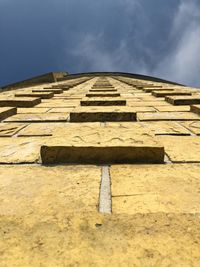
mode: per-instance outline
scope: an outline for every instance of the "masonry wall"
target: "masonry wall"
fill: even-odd
[[[200,196],[200,139],[200,94],[198,88],[190,88],[163,82],[156,82],[113,75],[107,76],[79,77],[74,79],[38,85],[0,93],[0,222],[0,266],[86,266],[135,266],[199,266],[200,262],[199,246],[200,242],[199,228]]]

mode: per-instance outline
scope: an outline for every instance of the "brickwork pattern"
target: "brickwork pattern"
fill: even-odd
[[[79,78],[6,91],[0,92],[0,237],[0,266],[109,266],[167,266],[200,266],[200,145],[200,89],[159,82],[135,79],[122,76],[88,76]]]

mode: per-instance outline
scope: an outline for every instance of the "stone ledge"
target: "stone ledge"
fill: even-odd
[[[70,112],[70,121],[73,122],[93,122],[98,121],[102,122],[107,121],[136,121],[136,112],[132,109],[134,108],[121,107],[117,108],[111,107],[98,107],[94,108],[92,107],[90,108],[86,107],[82,107],[74,110],[75,111]]]
[[[41,98],[22,98],[20,99],[16,98],[8,99],[10,98],[6,99],[6,98],[4,99],[0,99],[0,107],[34,107],[36,105],[41,103]]]

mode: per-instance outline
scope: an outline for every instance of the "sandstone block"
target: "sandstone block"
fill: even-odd
[[[152,91],[152,95],[156,97],[157,97],[174,96],[172,95],[177,96],[183,96],[181,95],[185,96],[189,96],[193,94],[192,93],[188,91],[167,91],[163,90],[161,91],[157,90],[159,91]]]
[[[200,105],[192,105],[190,108],[191,112],[193,112],[199,115],[200,115]]]
[[[200,104],[200,97],[198,96],[166,96],[165,98],[167,102],[168,102],[174,105],[187,105]]]
[[[30,93],[32,92],[28,93],[28,92],[26,93],[17,93],[16,92],[15,97],[40,97],[42,99],[49,99],[53,97],[54,95],[54,93],[52,92],[45,92],[39,93],[41,92]]]
[[[20,124],[13,123],[15,124],[9,123],[1,123],[0,126],[0,137],[11,137],[17,133],[25,127],[26,127],[26,124],[18,123]]]
[[[184,122],[180,122],[180,124],[187,128],[187,129],[191,131],[191,133],[193,133],[197,135],[200,135],[200,121],[186,121]]]
[[[150,213],[157,213],[161,212],[168,213],[199,213],[200,209],[199,202],[200,194],[199,190],[200,184],[199,175],[200,169],[200,165],[188,164],[180,164],[172,165],[118,165],[112,166],[110,171],[112,184],[112,195],[113,213],[123,213],[130,214],[143,213],[141,214]]]
[[[120,95],[120,93],[115,92],[117,93],[107,92],[97,92],[95,93],[88,93],[87,92],[86,97],[119,97]]]
[[[53,89],[33,89],[32,92],[35,93],[39,93],[37,92],[41,93],[46,92],[51,92],[55,94],[62,94],[63,92],[63,90],[61,89],[55,89],[51,88]]]
[[[6,96],[3,100],[3,98],[0,98],[0,107],[32,107],[36,105],[41,103],[41,98],[20,98],[22,99],[14,98],[6,98]]]
[[[190,106],[186,105],[187,106],[176,106],[171,105],[167,106],[154,106],[154,108],[161,112],[189,112],[190,110]]]
[[[125,99],[117,98],[100,98],[102,99],[94,98],[86,98],[82,100],[81,101],[81,106],[124,106],[126,105],[126,101]]]
[[[17,113],[17,109],[13,107],[14,108],[8,107],[0,107],[0,121],[1,121],[11,116],[16,114]]]
[[[73,122],[93,122],[98,121],[102,122],[107,121],[136,121],[136,113],[133,109],[125,107],[117,107],[119,108],[111,107],[89,107],[91,108],[85,107],[82,107],[75,109],[71,112],[70,113],[70,121]]]
[[[137,118],[141,121],[176,121],[199,120],[200,120],[200,116],[197,115],[191,112],[154,112],[152,113],[139,113],[137,114]]]
[[[104,88],[106,89],[100,88],[101,89],[95,88],[97,89],[91,89],[88,91],[93,92],[117,92],[117,89],[111,88]]]
[[[151,135],[145,133],[141,134],[134,133],[132,129],[113,127],[96,127],[87,129],[81,128],[79,134],[71,129],[70,127],[65,129],[64,133],[65,137],[61,137],[50,138],[41,148],[41,158],[43,164],[70,163],[104,164],[117,163],[134,163],[138,162],[155,163],[162,163],[164,159],[164,147],[159,144]]]
[[[30,113],[32,114],[26,113],[28,114],[18,114],[11,117],[5,120],[5,122],[66,122],[69,116],[69,113],[34,113]]]
[[[190,163],[194,162],[199,163],[200,161],[200,136],[159,136],[155,137],[162,143],[165,148],[165,151],[168,156],[172,162],[177,163],[181,163],[185,162],[186,163]]]

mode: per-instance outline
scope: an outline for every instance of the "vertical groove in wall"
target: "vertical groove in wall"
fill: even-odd
[[[100,213],[104,213],[111,214],[112,212],[111,195],[111,183],[109,170],[109,166],[102,166],[101,183],[100,189],[99,206],[99,211]]]

